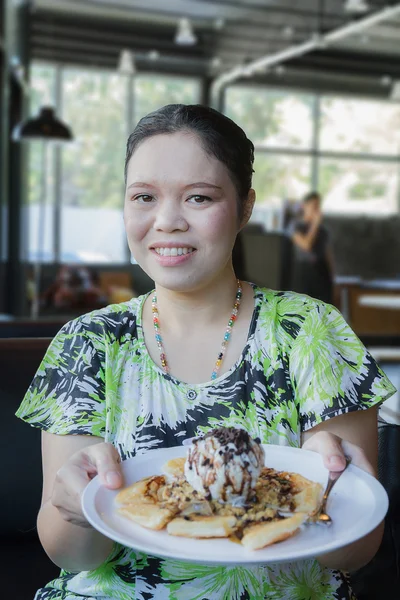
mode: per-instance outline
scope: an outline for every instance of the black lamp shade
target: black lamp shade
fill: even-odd
[[[27,120],[16,125],[12,133],[13,140],[18,141],[24,139],[42,139],[58,141],[69,141],[73,139],[72,133],[69,127],[62,122],[55,116],[54,109],[51,107],[42,107],[38,116]]]

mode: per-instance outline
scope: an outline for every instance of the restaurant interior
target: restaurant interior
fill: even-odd
[[[333,302],[399,390],[400,386],[400,2],[377,0],[169,0],[0,0],[0,397],[6,422],[1,431],[6,467],[0,490],[1,554],[3,597],[25,600],[59,571],[42,551],[34,525],[41,495],[40,431],[23,424],[13,416],[53,336],[72,318],[109,304],[122,302],[152,290],[153,283],[130,254],[123,229],[124,161],[126,138],[142,116],[168,103],[206,104],[224,112],[243,128],[256,147],[253,184],[257,198],[251,222],[243,229],[237,268],[239,277],[268,288],[299,291],[299,254],[288,223],[299,214],[303,197],[313,189],[321,195],[324,228],[328,231],[333,260]],[[389,494],[390,506],[382,546],[372,563],[352,577],[359,600],[400,597],[400,391],[380,407],[380,479]]]

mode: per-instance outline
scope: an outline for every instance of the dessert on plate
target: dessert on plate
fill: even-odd
[[[186,457],[172,459],[164,465],[164,474],[147,477],[122,490],[116,497],[120,514],[138,524],[153,530],[167,529],[170,535],[193,538],[229,538],[252,550],[259,549],[292,536],[318,506],[322,490],[321,486],[295,473],[280,472],[265,466],[265,453],[259,439],[252,439],[248,433],[241,429],[219,427],[200,437],[194,439]],[[287,518],[281,512],[291,513]]]

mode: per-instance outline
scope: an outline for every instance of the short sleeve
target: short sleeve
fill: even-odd
[[[79,434],[105,437],[105,392],[104,359],[101,336],[87,330],[78,318],[65,325],[52,341],[18,410],[16,416],[34,426],[55,434]]]
[[[340,314],[333,306],[315,301],[307,315],[292,345],[289,355],[290,375],[300,419],[301,429],[305,431],[330,418],[352,411],[366,409],[378,405],[395,393],[396,389]]]

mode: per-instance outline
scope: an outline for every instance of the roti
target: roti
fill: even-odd
[[[317,509],[322,495],[322,486],[296,473],[276,470],[268,467],[264,467],[258,479],[256,487],[256,492],[269,506],[278,510],[292,512],[300,512],[310,514]]]
[[[119,505],[118,512],[125,517],[144,527],[155,530],[166,529],[170,535],[192,538],[235,538],[250,550],[256,550],[286,539],[294,535],[317,507],[322,493],[322,486],[295,473],[279,471],[266,467],[263,468],[257,482],[254,495],[245,506],[237,506],[208,499],[194,489],[186,480],[184,474],[185,457],[170,460],[163,467],[164,474],[145,478],[122,490],[117,494],[116,500]],[[280,512],[290,511],[291,515],[285,519]]]

